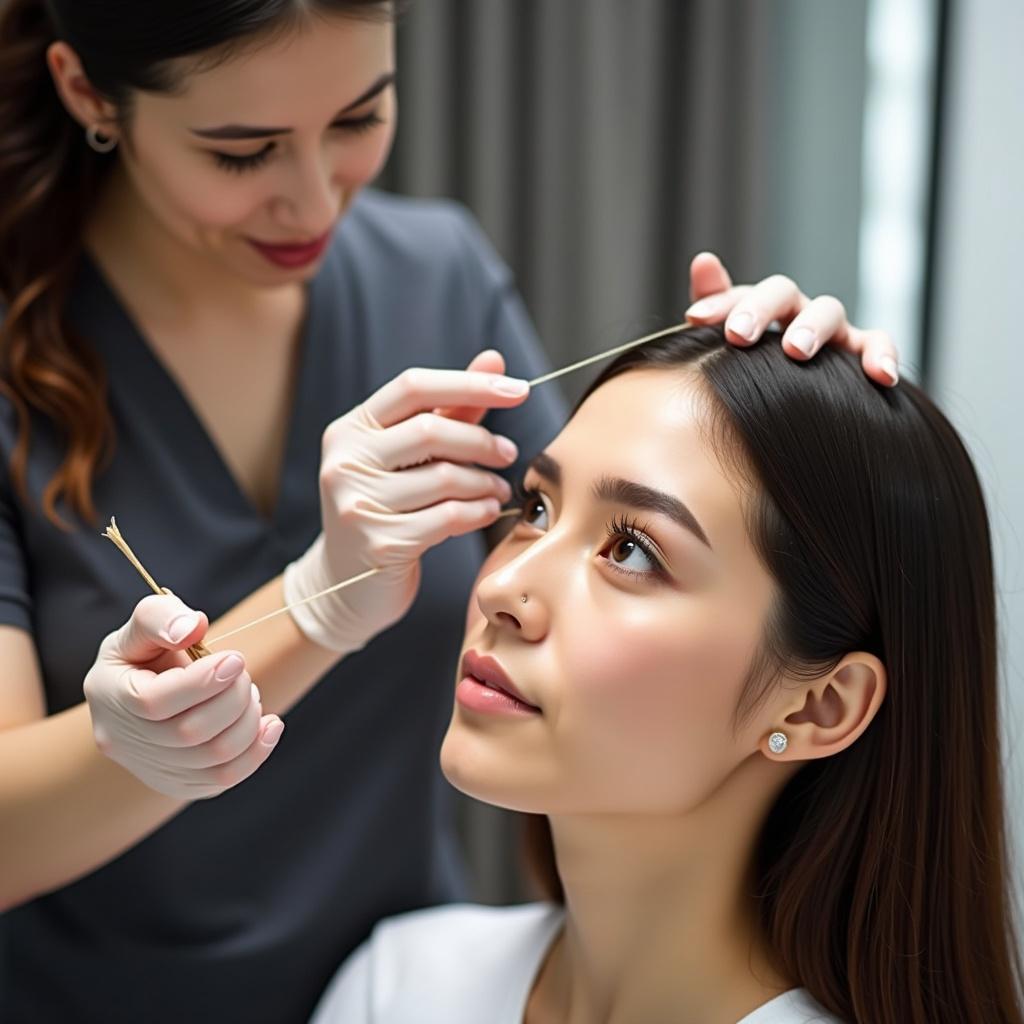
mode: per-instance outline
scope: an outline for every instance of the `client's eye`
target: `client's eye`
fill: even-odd
[[[544,518],[547,514],[547,509],[539,491],[535,488],[527,489],[520,483],[516,483],[514,499],[520,508],[519,521],[540,529],[547,529],[548,524]]]
[[[608,560],[615,570],[636,577],[666,577],[667,573],[651,546],[645,535],[633,521],[615,517],[607,527],[609,544],[604,550],[608,553]]]

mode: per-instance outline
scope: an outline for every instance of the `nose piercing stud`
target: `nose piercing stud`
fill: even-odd
[[[777,731],[770,734],[768,741],[769,749],[776,754],[782,753],[786,748],[788,744],[788,739],[785,733]]]
[[[528,599],[526,594],[525,593],[521,595],[520,599],[522,603],[526,603]]]

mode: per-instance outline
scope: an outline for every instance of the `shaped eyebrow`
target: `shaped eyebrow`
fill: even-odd
[[[229,124],[209,129],[188,129],[194,134],[202,138],[224,140],[257,139],[277,135],[291,133],[293,129],[286,127],[261,127]],[[371,99],[380,93],[395,80],[395,72],[391,71],[383,74],[364,92],[336,115],[336,119]]]
[[[664,515],[691,533],[710,550],[713,550],[705,532],[696,518],[685,503],[669,493],[623,478],[604,475],[593,485],[592,494],[596,500],[622,504],[633,508],[656,512]],[[532,461],[529,468],[545,479],[560,487],[562,480],[562,470],[558,462],[545,452],[541,452]]]
[[[557,461],[550,456],[546,452],[541,452],[534,457],[528,468],[533,470],[545,479],[559,486],[561,485],[562,477],[561,468]]]

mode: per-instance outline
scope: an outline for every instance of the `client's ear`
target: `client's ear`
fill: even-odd
[[[887,677],[885,667],[875,655],[865,652],[854,652],[845,656],[833,671],[806,685],[801,694],[788,691],[790,699],[779,706],[784,716],[778,728],[786,734],[788,741],[782,754],[767,753],[774,760],[803,760],[829,756],[839,752],[854,742],[870,723],[880,707],[886,691]],[[762,746],[768,753],[767,736]]]

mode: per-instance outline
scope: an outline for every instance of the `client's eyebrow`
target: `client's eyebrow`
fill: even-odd
[[[618,477],[603,476],[593,485],[592,494],[596,500],[622,504],[633,508],[656,512],[664,515],[691,533],[707,547],[713,550],[707,536],[694,515],[682,501],[670,494],[641,484]],[[561,485],[562,473],[560,464],[545,452],[541,452],[532,461],[529,468],[557,486]]]
[[[546,452],[541,452],[534,457],[528,468],[532,470],[545,479],[554,484],[560,486],[562,477],[561,468],[557,461],[550,456]]]
[[[202,138],[223,140],[256,139],[276,135],[291,133],[293,129],[286,127],[262,127],[228,124],[216,128],[202,129],[192,128],[188,130]],[[384,73],[367,89],[338,113],[334,120],[373,98],[380,93],[395,80],[395,72]]]

